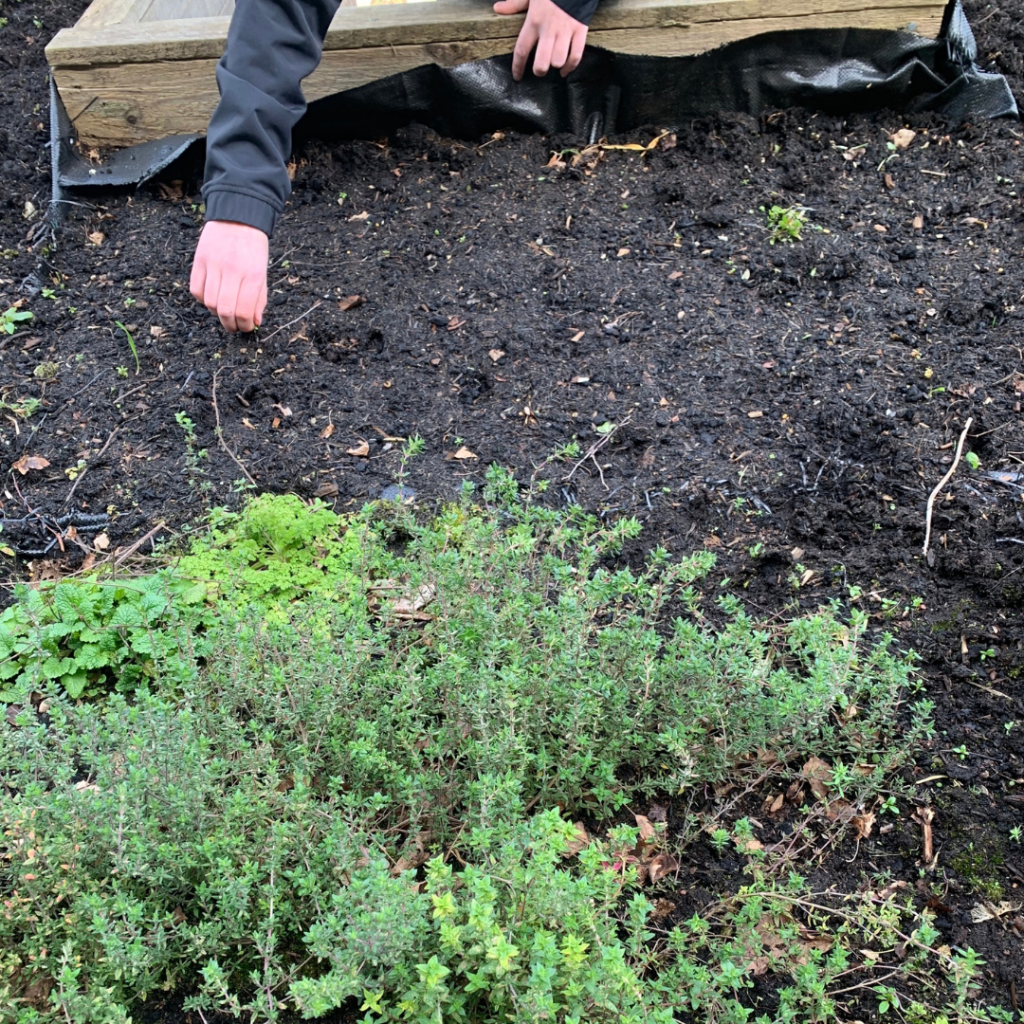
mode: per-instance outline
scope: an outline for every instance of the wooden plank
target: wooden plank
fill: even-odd
[[[516,38],[523,19],[519,16],[499,16],[478,0],[438,0],[434,3],[339,9],[325,42],[325,51],[460,41]],[[156,21],[99,28],[61,30],[45,51],[52,67],[216,58],[223,52],[230,19],[222,17]],[[807,19],[843,12],[850,27],[868,27],[867,17],[878,8],[868,0],[766,0],[611,0],[598,9],[591,26],[591,36],[602,31],[637,29],[666,30],[706,23],[772,19],[790,21],[789,27],[803,27]],[[907,9],[904,25],[921,22],[941,5],[937,0],[883,0],[884,10]],[[140,0],[153,4],[164,0]]]
[[[152,0],[141,21],[146,22],[156,22],[170,20],[184,20],[198,18],[230,17],[234,8],[234,0]]]
[[[152,0],[94,0],[79,19],[75,26],[75,30],[101,29],[121,24],[140,22]]]
[[[82,141],[86,145],[123,146],[175,134],[205,131],[218,98],[214,74],[217,59],[209,57],[195,60],[79,67],[69,66],[54,68],[54,78]],[[450,66],[510,51],[510,37],[327,51],[319,67],[306,81],[304,91],[310,101],[429,63]],[[727,42],[794,27],[794,18],[779,16],[634,29],[597,29],[589,36],[591,43],[624,53],[670,56],[703,53]],[[936,37],[942,22],[943,4],[932,4],[926,7],[888,6],[859,10],[853,19],[849,12],[830,12],[801,18],[799,28],[860,28],[901,29],[914,19],[921,34]]]

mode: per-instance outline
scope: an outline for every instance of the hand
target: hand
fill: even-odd
[[[552,68],[561,69],[561,76],[565,77],[578,66],[584,52],[588,28],[561,9],[551,0],[502,0],[494,4],[495,13],[509,15],[527,11],[526,20],[520,32],[513,54],[512,74],[516,82],[522,79],[530,53],[537,46],[533,69],[535,75],[543,77]]]
[[[269,240],[263,231],[244,224],[226,221],[208,221],[204,227],[196,251],[190,281],[190,291],[194,298],[219,317],[221,323],[228,332],[250,332],[261,323],[267,300],[267,272]]]

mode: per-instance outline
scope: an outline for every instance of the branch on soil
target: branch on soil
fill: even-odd
[[[227,455],[234,461],[245,477],[253,486],[257,486],[256,481],[241,461],[228,447],[223,437],[217,400],[218,371],[214,374],[212,388],[212,404],[215,415],[215,431],[218,443]]]
[[[964,426],[958,442],[954,459],[950,468],[929,495],[926,508],[926,530],[923,548],[923,554],[927,559],[931,536],[933,509],[935,499],[952,477],[956,470],[961,459],[965,442],[970,428],[973,423],[973,418],[969,417]]]

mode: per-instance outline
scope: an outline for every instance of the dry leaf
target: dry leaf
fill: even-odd
[[[765,849],[763,845],[758,839],[752,837],[748,838],[737,838],[735,841],[737,850],[742,853],[752,854],[757,851]]]
[[[369,457],[370,449],[368,442],[364,441],[357,446],[347,450],[347,454],[357,457]]]
[[[464,446],[457,450],[452,457],[457,460],[479,459],[477,455]]]
[[[872,831],[876,818],[873,812],[866,812],[866,813],[855,816],[850,820],[855,829],[857,838],[862,839],[868,838]]]
[[[493,362],[497,362],[505,356],[505,351],[495,348],[490,350],[489,350],[488,354]]]
[[[809,783],[812,792],[817,799],[823,800],[827,794],[832,775],[831,767],[824,761],[816,757],[812,757],[804,765],[801,772],[802,777]]]
[[[654,838],[656,833],[653,825],[647,817],[642,815],[634,815],[639,832],[640,839],[645,842],[649,841]]]
[[[666,806],[658,804],[652,804],[649,809],[648,814],[649,821],[663,823],[667,822],[668,809]]]
[[[584,825],[579,822],[574,822],[575,836],[568,844],[561,855],[566,858],[574,856],[590,845],[591,839]]]
[[[271,407],[278,409],[284,418],[290,418],[293,414],[293,413],[290,407],[279,404],[276,404]]]
[[[768,806],[768,813],[773,814],[777,813],[782,809],[785,799],[785,795],[782,793],[778,793]]]
[[[253,430],[257,429],[247,417],[243,417],[241,423],[248,429]]]
[[[369,220],[369,215],[367,211],[363,211],[348,218],[348,222],[363,222]]]
[[[891,140],[896,147],[900,149],[906,149],[916,137],[916,132],[910,129],[904,128],[897,131],[891,136]]]
[[[110,543],[109,536],[104,532],[97,534],[93,541],[93,545],[96,550],[103,551],[108,550]]]
[[[563,169],[566,167],[566,163],[561,158],[560,154],[556,153],[552,153],[551,157],[545,166],[546,169]]]
[[[365,298],[360,295],[351,295],[339,301],[338,306],[341,311],[347,311],[360,306],[364,304]]]
[[[105,234],[99,231],[95,231],[87,235],[88,240],[92,245],[99,246],[105,241]]]
[[[150,328],[150,335],[156,339],[160,339],[166,336],[167,332],[164,327],[157,325],[152,325]]]
[[[884,183],[888,189],[893,189],[895,186],[895,182],[893,177],[891,173],[886,172],[883,177]]]
[[[647,866],[649,880],[651,884],[655,884],[662,879],[678,871],[679,865],[676,859],[671,855],[667,853],[661,853],[650,860]]]
[[[397,876],[404,872],[418,868],[430,858],[430,854],[427,848],[433,837],[432,833],[427,830],[416,835],[414,839],[414,849],[405,853],[395,863],[390,870],[391,876]]]
[[[631,249],[627,247],[623,247],[617,251],[616,256],[619,258],[625,257],[631,253]]]
[[[333,482],[323,482],[314,493],[314,496],[318,498],[333,497],[339,493],[339,488],[337,484]]]
[[[25,475],[31,470],[42,470],[49,467],[50,463],[47,459],[36,456],[27,456],[27,454],[14,463],[12,468],[18,471],[21,475]]]
[[[320,432],[319,437],[322,439],[329,439],[333,434],[335,430],[334,423],[330,423]]]

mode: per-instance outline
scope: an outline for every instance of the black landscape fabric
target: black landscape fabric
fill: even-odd
[[[1004,77],[978,69],[976,41],[958,0],[950,0],[938,39],[926,39],[909,32],[868,29],[807,29],[765,34],[696,56],[658,57],[619,54],[590,46],[579,68],[566,80],[554,72],[540,80],[529,75],[519,84],[512,80],[510,54],[448,68],[428,65],[314,102],[296,131],[297,138],[377,138],[414,121],[445,136],[472,139],[499,129],[574,134],[581,142],[647,125],[676,127],[688,118],[718,112],[741,112],[756,116],[770,108],[803,107],[838,114],[887,109],[912,114],[931,110],[956,122],[1018,115],[1017,105]],[[143,181],[160,171],[200,136],[181,136],[120,151],[100,167],[87,164],[74,150],[70,128],[56,99],[54,115],[59,137],[61,186],[120,185]]]

